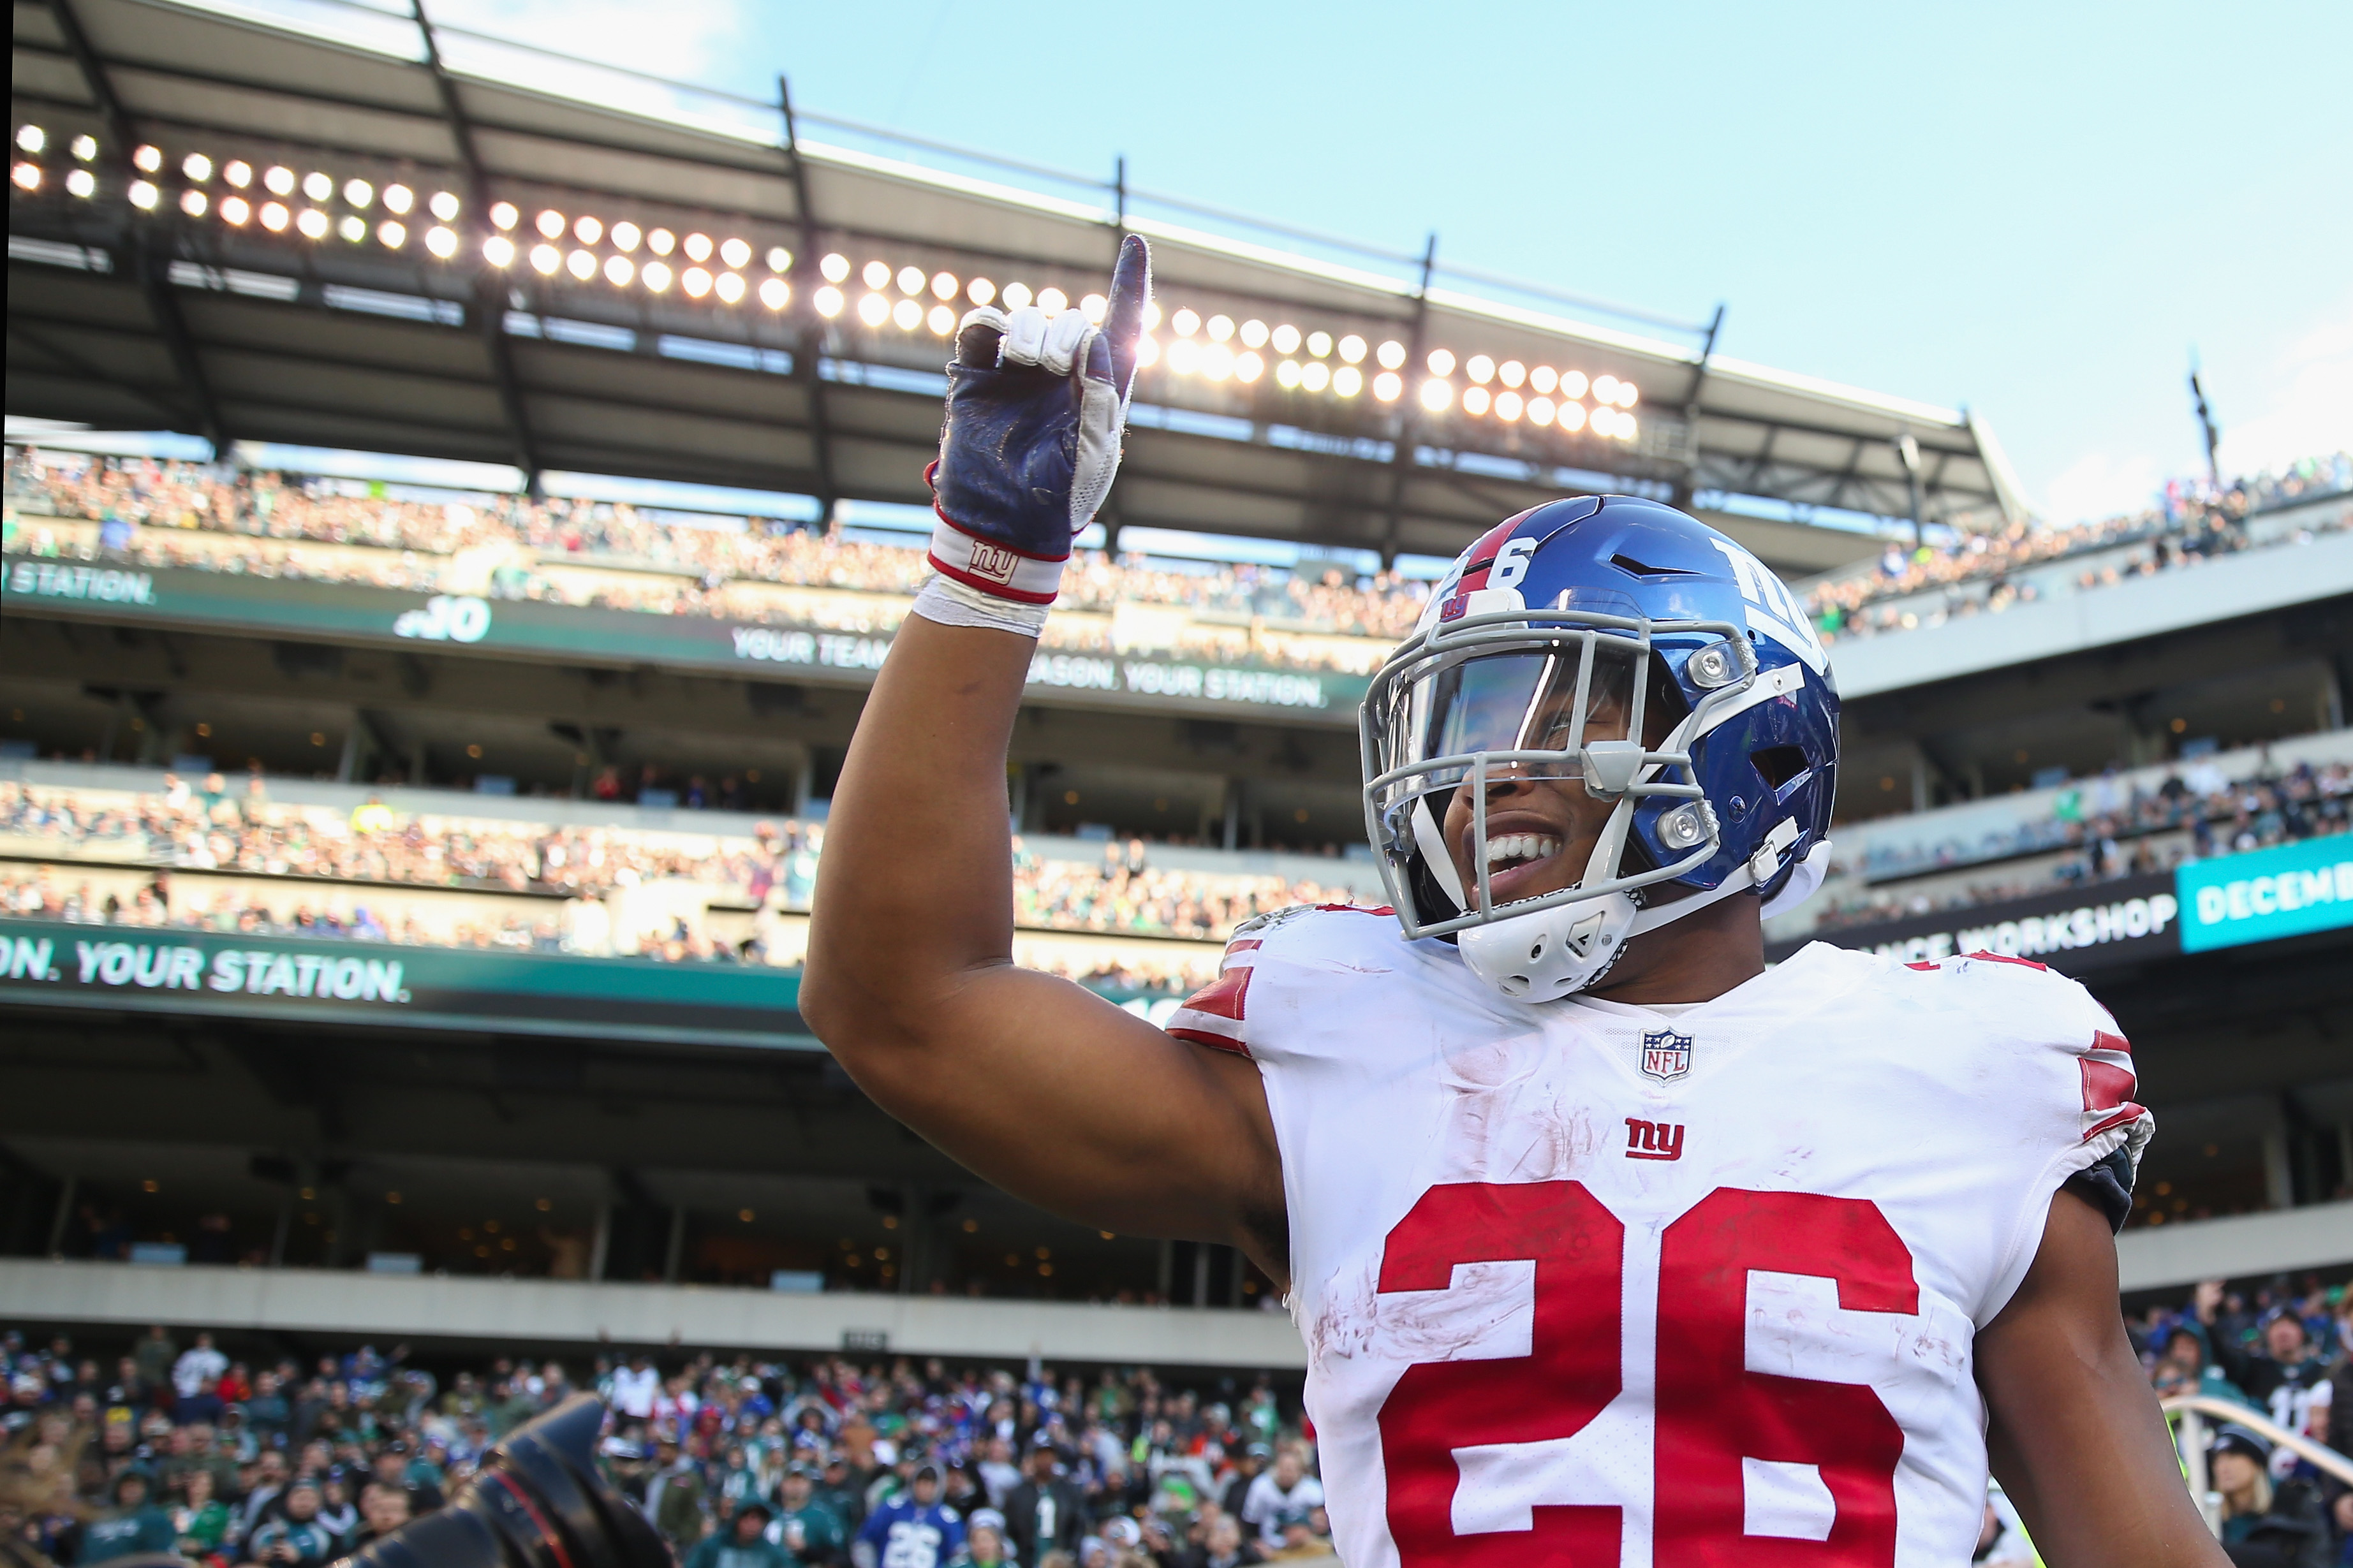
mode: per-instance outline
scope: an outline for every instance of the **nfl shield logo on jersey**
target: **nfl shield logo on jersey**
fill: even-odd
[[[1694,1038],[1667,1029],[1644,1033],[1641,1039],[1641,1072],[1660,1080],[1673,1080],[1688,1074],[1691,1068]]]

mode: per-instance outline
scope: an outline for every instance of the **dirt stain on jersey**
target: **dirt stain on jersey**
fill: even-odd
[[[1568,1098],[1554,1072],[1554,1052],[1541,1035],[1529,1035],[1504,1040],[1455,1046],[1444,1053],[1442,1083],[1451,1097],[1445,1107],[1440,1168],[1448,1179],[1522,1182],[1572,1179],[1592,1163],[1599,1143],[1591,1110]]]

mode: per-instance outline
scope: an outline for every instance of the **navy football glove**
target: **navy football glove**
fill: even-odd
[[[1051,604],[1075,534],[1093,520],[1114,478],[1150,286],[1148,248],[1140,236],[1124,238],[1101,328],[1073,308],[1051,317],[1033,306],[1008,311],[986,306],[967,312],[958,329],[939,457],[930,474],[938,517],[930,553],[932,566],[955,582],[996,597],[1039,606]]]

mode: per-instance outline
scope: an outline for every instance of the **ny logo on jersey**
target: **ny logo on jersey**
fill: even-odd
[[[1630,1160],[1678,1161],[1683,1151],[1685,1129],[1683,1124],[1666,1124],[1630,1117],[1625,1119],[1629,1142],[1625,1155]]]
[[[1644,1075],[1664,1081],[1671,1081],[1687,1075],[1692,1066],[1694,1037],[1669,1030],[1647,1031],[1641,1037],[1641,1069]]]

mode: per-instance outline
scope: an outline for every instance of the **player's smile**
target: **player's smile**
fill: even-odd
[[[1577,781],[1506,777],[1490,784],[1483,846],[1473,842],[1476,826],[1467,792],[1457,790],[1446,814],[1445,834],[1464,888],[1474,895],[1481,859],[1489,868],[1491,899],[1497,905],[1526,900],[1572,886],[1581,878],[1584,863],[1607,816],[1609,806],[1590,800]]]

